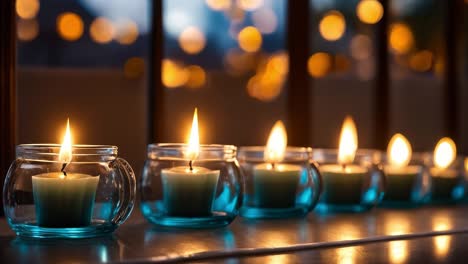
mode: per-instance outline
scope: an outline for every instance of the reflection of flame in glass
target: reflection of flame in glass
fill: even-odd
[[[389,259],[391,263],[399,264],[403,262],[407,259],[408,253],[408,242],[401,240],[399,241],[391,241],[389,244]],[[385,226],[385,230],[388,235],[399,235],[406,234],[410,231],[409,228],[409,224],[407,220],[403,218],[396,218],[391,221],[387,221]]]
[[[444,235],[440,236],[435,236],[433,239],[437,257],[442,257],[446,256],[449,250],[451,241],[451,237],[447,235]],[[454,227],[453,226],[451,219],[446,216],[441,215],[434,217],[432,222],[433,230],[436,231],[442,231],[449,230]]]

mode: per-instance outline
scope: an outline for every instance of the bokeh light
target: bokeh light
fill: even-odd
[[[98,17],[91,23],[90,30],[90,36],[95,42],[100,43],[102,44],[111,42],[114,37],[115,31],[112,22],[107,19],[103,17]]]
[[[246,11],[253,11],[257,9],[263,5],[265,1],[261,0],[236,0],[237,6]]]
[[[400,23],[394,23],[390,28],[389,44],[391,49],[398,54],[404,54],[410,51],[414,43],[414,40],[413,35],[411,30],[406,24]]]
[[[252,26],[248,26],[241,30],[238,35],[238,40],[240,48],[247,52],[254,52],[258,51],[261,47],[262,43],[262,38],[261,34],[258,30],[258,29]]]
[[[278,19],[274,11],[270,8],[262,8],[252,14],[253,25],[262,33],[265,34],[270,34],[274,32],[277,28],[278,24]]]
[[[433,60],[433,53],[427,50],[421,50],[423,51],[419,51],[412,55],[409,59],[409,64],[410,68],[416,71],[421,72],[425,72],[430,70],[432,66]]]
[[[231,0],[205,0],[206,4],[212,9],[217,11],[226,10],[230,8],[231,6]]]
[[[57,30],[60,36],[64,39],[68,41],[75,41],[79,39],[83,35],[84,27],[83,21],[80,16],[74,13],[70,12],[66,12],[59,15],[57,19]]]
[[[375,0],[363,0],[358,3],[356,10],[357,15],[360,20],[365,23],[370,24],[374,24],[380,21],[383,15],[384,10],[382,5],[379,1]]]
[[[189,77],[189,73],[188,72],[183,65],[169,59],[164,59],[162,62],[162,84],[168,88],[176,88],[185,85],[187,82]]]
[[[191,65],[186,68],[186,69],[189,75],[186,84],[187,87],[192,88],[199,88],[205,85],[206,81],[206,74],[205,70],[201,67],[196,65]]]
[[[143,76],[145,65],[143,58],[139,57],[132,57],[127,60],[124,65],[124,76],[127,78],[131,79],[135,79],[140,77]]]
[[[123,45],[130,45],[134,43],[137,39],[139,34],[138,25],[133,21],[129,19],[124,19],[116,22],[115,29],[115,38],[117,42]]]
[[[204,48],[206,44],[206,40],[205,36],[201,30],[196,27],[192,26],[190,26],[183,30],[183,31],[180,35],[178,41],[180,46],[186,53],[191,54],[196,54],[202,51]]]
[[[323,38],[329,41],[335,41],[341,38],[345,31],[346,27],[346,23],[343,15],[339,11],[333,10],[326,13],[322,19],[319,24],[319,31]]]
[[[238,49],[230,49],[226,54],[224,60],[225,65],[229,74],[236,76],[244,74],[249,71],[253,70],[255,66],[256,60],[253,53],[247,53],[242,51]]]
[[[351,62],[350,61],[345,55],[341,54],[337,54],[334,58],[334,70],[337,72],[344,72],[349,70],[351,66]]]
[[[319,78],[325,76],[331,69],[332,63],[332,59],[330,55],[326,53],[322,52],[320,52],[313,54],[308,60],[308,70],[309,74],[313,77]]]
[[[36,17],[39,11],[40,7],[40,5],[39,0],[16,0],[16,12],[19,17],[23,19],[31,19]],[[12,1],[10,0],[1,0],[4,1]]]
[[[350,52],[352,57],[357,60],[362,60],[369,59],[372,53],[373,47],[372,41],[371,40],[369,36],[361,34],[358,34],[352,38],[350,45]]]
[[[37,20],[35,19],[29,19],[25,20],[23,19],[19,19],[17,23],[17,36],[20,41],[30,41],[34,39],[38,36],[39,32],[39,25]]]

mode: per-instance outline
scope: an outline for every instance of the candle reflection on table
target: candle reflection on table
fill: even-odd
[[[434,236],[433,241],[435,249],[435,254],[437,258],[444,258],[447,254],[449,250],[451,242],[451,237],[448,235],[443,235],[439,236]],[[432,221],[432,226],[434,231],[444,231],[449,230],[453,228],[453,224],[451,219],[446,216],[440,215],[435,217],[434,217]]]
[[[408,241],[404,240],[398,240],[396,241],[391,241],[389,244],[389,251],[388,253],[389,257],[389,261],[392,263],[397,264],[405,262],[408,256]],[[396,218],[391,221],[387,221],[385,226],[385,230],[386,234],[393,236],[399,235],[408,234],[410,230],[408,220],[403,218]]]

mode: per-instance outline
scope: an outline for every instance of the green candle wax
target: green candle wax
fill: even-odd
[[[276,164],[273,166],[270,164],[265,163],[254,166],[253,170],[253,183],[254,187],[253,202],[254,206],[264,208],[285,208],[294,207],[296,200],[296,196],[297,188],[302,170],[301,166],[288,164]]]
[[[361,204],[362,193],[368,172],[366,168],[354,165],[350,165],[344,166],[336,164],[330,165],[323,165],[319,167],[322,176],[323,184],[323,191],[321,199],[321,202],[328,204],[346,205],[353,204]]]
[[[211,216],[212,206],[215,195],[220,172],[219,170],[211,170],[201,167],[193,167],[193,171],[187,166],[182,166],[169,169],[163,169],[161,174],[163,187],[163,199],[168,215],[173,216],[184,217]]]
[[[90,225],[91,221],[96,191],[99,180],[99,176],[95,176],[80,174],[69,173],[66,177],[61,173],[46,173],[32,176],[33,195],[35,204],[37,224],[42,227],[81,227]]]
[[[386,186],[384,196],[384,201],[400,201],[411,202],[412,198],[412,194],[415,187],[418,181],[418,178],[421,172],[421,166],[412,166],[396,167],[388,166],[384,168],[386,179]]]

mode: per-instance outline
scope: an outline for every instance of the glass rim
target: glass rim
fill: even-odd
[[[118,147],[111,145],[97,145],[77,144],[73,144],[72,147],[73,156],[96,155],[117,155]],[[53,155],[59,155],[60,149],[62,145],[54,143],[42,143],[38,144],[20,144],[16,146],[17,154],[30,154]]]
[[[240,147],[239,148],[239,153],[252,152],[264,152],[266,147],[267,146],[242,146]],[[309,147],[301,147],[291,146],[287,146],[286,148],[286,152],[293,153],[307,153],[313,151],[313,148]]]
[[[183,149],[188,147],[188,143],[154,143],[148,145],[148,152],[158,151],[159,150],[178,150]],[[213,144],[200,144],[200,151],[218,151],[231,152],[235,152],[237,149],[237,147],[233,145]]]

